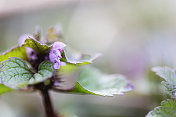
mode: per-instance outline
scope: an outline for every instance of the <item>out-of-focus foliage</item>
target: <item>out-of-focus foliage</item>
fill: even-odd
[[[176,97],[176,73],[175,69],[173,69],[166,67],[154,67],[153,70],[155,72],[157,72],[155,73],[166,81],[163,81],[162,84],[167,88],[170,93],[171,93],[172,97]]]
[[[124,76],[116,74],[112,75],[108,75],[103,73],[96,69],[92,67],[90,67],[82,69],[80,73],[77,81],[76,84],[75,88],[71,92],[75,93],[88,94],[98,95],[107,96],[112,96],[116,94],[120,94],[120,95],[126,92],[133,90],[133,86],[130,84],[128,80],[126,80]]]
[[[73,64],[77,64],[81,65],[82,63],[82,65],[87,64],[89,64],[93,62],[93,60],[94,60],[100,56],[102,54],[84,54],[80,52],[76,51],[75,50],[68,47],[67,46],[64,52],[64,55],[66,59],[67,62]]]
[[[10,88],[5,86],[2,84],[0,84],[0,95],[4,93],[6,93],[11,91],[14,90]]]
[[[161,102],[161,106],[157,107],[152,111],[148,113],[147,117],[175,117],[176,115],[176,101],[175,100],[167,99],[169,100],[165,100]]]
[[[166,67],[154,67],[152,70],[159,76],[165,80],[166,81],[162,81],[162,83],[167,89],[171,94],[171,96],[172,98],[176,98],[176,73],[175,69],[173,69]],[[148,113],[147,117],[172,117],[176,116],[176,103],[175,99],[171,100],[171,99],[166,100],[161,102],[161,106],[157,107],[152,111]]]
[[[66,37],[66,42],[77,50],[86,51],[86,50],[101,52],[103,56],[98,59],[93,65],[105,72],[109,74],[120,73],[124,74],[128,79],[132,81],[135,86],[135,91],[128,95],[120,96],[116,96],[112,98],[103,98],[96,96],[89,96],[57,94],[53,93],[54,103],[56,107],[62,103],[71,106],[74,101],[78,106],[73,105],[72,111],[77,108],[78,117],[140,117],[144,116],[155,107],[160,104],[161,100],[166,99],[165,91],[163,92],[164,87],[160,83],[162,79],[155,75],[150,68],[154,66],[168,66],[175,67],[176,63],[176,56],[175,52],[176,48],[176,6],[176,2],[173,0],[123,0],[71,0],[66,4],[61,1],[47,1],[47,5],[43,2],[33,0],[21,2],[8,1],[2,0],[0,3],[0,9],[3,8],[7,11],[11,8],[13,12],[6,12],[2,15],[3,10],[0,10],[0,49],[3,51],[17,44],[17,40],[21,34],[28,32],[32,34],[35,26],[37,24],[41,26],[41,34],[45,33],[51,25],[55,25],[57,23],[62,26],[64,34]],[[18,113],[17,117],[23,116],[25,112],[31,117],[31,112],[35,116],[36,113],[41,113],[41,111],[37,112],[35,110],[42,109],[40,103],[33,103],[34,106],[29,106],[31,103],[27,103],[23,93],[16,92],[18,93],[9,93],[2,96],[0,101],[4,102],[5,105],[11,107],[17,107],[12,109],[14,113]],[[62,73],[68,75],[68,72],[73,71],[77,69],[77,65],[69,64],[70,65],[60,67],[60,75],[62,68],[64,69]],[[34,96],[34,97],[29,94],[26,94],[27,99],[34,102],[40,98]],[[4,105],[0,103],[2,112],[10,112],[9,108],[5,111]],[[15,105],[23,105],[24,111],[19,112],[20,107]],[[67,111],[66,106],[59,106],[58,111],[63,108]],[[23,7],[23,10],[13,10],[19,7]],[[76,79],[74,75],[69,77],[70,78]],[[151,73],[152,73],[152,77],[147,75]],[[66,77],[64,80],[68,80]],[[29,109],[24,107],[30,107]]]

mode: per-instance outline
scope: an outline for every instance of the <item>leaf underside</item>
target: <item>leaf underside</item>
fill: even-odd
[[[147,117],[176,117],[176,101],[174,100],[168,99],[166,100],[165,100],[161,102],[161,106],[157,107],[152,111],[148,113]]]
[[[85,68],[81,71],[77,81],[75,85],[75,88],[70,92],[72,93],[89,94],[104,96],[113,96],[114,94],[118,94],[122,95],[125,92],[131,91],[133,88],[133,87],[129,82],[129,81],[124,78],[124,76],[116,74],[114,75],[109,75],[101,73],[100,71],[92,67],[87,67],[89,68]]]

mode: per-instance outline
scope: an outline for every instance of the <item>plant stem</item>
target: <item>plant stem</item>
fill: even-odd
[[[49,89],[42,89],[40,90],[42,95],[45,111],[46,117],[57,117],[54,112],[50,97],[48,90]]]

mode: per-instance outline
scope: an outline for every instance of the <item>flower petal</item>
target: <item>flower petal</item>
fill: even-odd
[[[61,67],[62,66],[66,66],[66,63],[64,62],[60,62]]]
[[[60,67],[59,63],[57,62],[58,63],[54,63],[54,69],[59,69]]]
[[[53,48],[57,49],[61,49],[65,47],[66,45],[64,43],[60,42],[55,42],[54,41]]]

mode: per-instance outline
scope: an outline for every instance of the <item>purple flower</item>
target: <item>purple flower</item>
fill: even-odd
[[[61,65],[62,66],[65,66],[67,64],[65,62],[61,62],[60,59],[62,58],[61,53],[62,50],[63,52],[63,49],[66,45],[64,43],[60,42],[55,42],[53,45],[53,46],[49,54],[49,57],[50,61],[54,63],[54,69],[59,69]]]
[[[29,60],[37,60],[38,59],[37,54],[32,48],[26,47],[26,51],[28,59]]]

